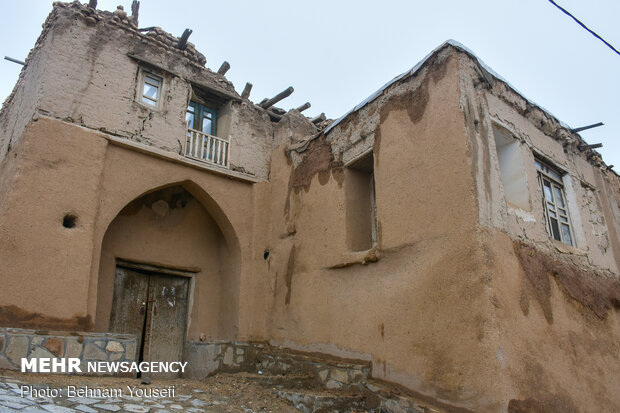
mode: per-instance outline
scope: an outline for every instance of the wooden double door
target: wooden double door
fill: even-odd
[[[118,333],[133,334],[137,336],[136,361],[181,362],[186,329],[188,305],[189,277],[176,276],[126,267],[117,266],[116,271],[110,325],[110,331]],[[160,377],[176,377],[180,374],[157,373],[148,375]]]

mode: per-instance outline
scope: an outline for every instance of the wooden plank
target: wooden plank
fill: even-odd
[[[307,109],[311,107],[311,106],[310,102],[307,102],[302,105],[296,108],[297,111],[302,112]]]
[[[140,349],[142,344],[144,323],[145,319],[148,284],[148,276],[134,270],[117,266],[114,287],[112,307],[110,321],[110,331],[115,333],[132,334],[136,335],[137,341],[137,346],[136,361],[140,355]]]
[[[180,39],[179,39],[177,47],[181,50],[184,50],[187,46],[187,41],[189,37],[192,33],[194,31],[190,30],[192,29],[186,28],[183,33]]]
[[[226,73],[230,68],[230,64],[226,61],[224,61],[218,70],[217,73],[221,75],[225,75]]]
[[[147,323],[148,333],[148,349],[144,361],[172,362],[178,362],[183,360],[183,347],[185,339],[188,304],[189,278],[152,274],[149,281],[149,303],[152,303],[150,313],[150,323]],[[179,377],[179,373],[157,373],[150,376],[168,378]]]
[[[294,88],[292,87],[288,87],[288,88],[278,94],[272,98],[265,101],[259,104],[259,106],[265,109],[269,108],[280,101],[289,96],[294,92]]]
[[[249,98],[251,90],[253,86],[252,83],[247,82],[242,93],[242,98]]]

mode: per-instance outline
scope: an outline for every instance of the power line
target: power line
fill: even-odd
[[[617,54],[620,55],[620,52],[596,33],[590,29],[578,19],[569,12],[560,6],[552,0],[547,0],[563,12],[569,16],[573,19],[581,26],[593,35],[604,43],[610,48]]]

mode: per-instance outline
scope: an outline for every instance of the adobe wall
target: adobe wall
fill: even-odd
[[[614,411],[620,407],[620,401],[615,386],[620,368],[617,356],[620,352],[618,305],[620,301],[620,281],[618,272],[620,215],[618,209],[620,182],[617,176],[606,170],[598,154],[578,149],[579,139],[556,121],[497,80],[489,82],[481,69],[468,57],[461,53],[460,60],[461,101],[472,152],[472,174],[475,178],[482,240],[484,247],[484,266],[490,280],[489,297],[492,303],[497,341],[494,351],[500,364],[497,373],[504,383],[502,404],[511,412],[526,411],[540,412],[553,411]],[[534,152],[565,172],[563,180],[575,241],[574,247],[551,239],[545,227],[542,195],[534,163]],[[527,201],[518,206],[513,204],[503,183],[493,127],[503,129],[515,143],[522,167],[518,172],[525,178],[522,190]]]
[[[462,83],[464,91],[461,102],[468,120],[468,132],[472,139],[472,149],[475,159],[475,170],[480,208],[480,221],[482,225],[500,228],[513,236],[541,244],[550,249],[559,249],[568,254],[587,256],[590,264],[617,275],[620,267],[620,210],[618,206],[617,194],[620,180],[613,172],[607,170],[596,152],[578,149],[578,136],[563,128],[558,121],[534,106],[499,81],[495,81],[492,87],[483,79],[480,71],[470,58],[462,58]],[[574,247],[551,240],[545,228],[542,195],[534,162],[535,154],[565,172],[564,187],[574,238]],[[522,190],[527,193],[527,203],[519,206],[510,203],[504,195],[497,150],[493,132],[494,127],[502,128],[518,144],[523,170],[519,172],[526,177],[526,184]]]
[[[237,95],[231,82],[205,67],[205,58],[190,45],[184,52],[175,47],[177,39],[159,29],[144,33],[140,32],[132,22],[109,12],[91,9],[86,4],[57,2],[45,24],[41,35],[29,58],[13,94],[6,101],[7,108],[0,116],[0,128],[8,133],[6,139],[18,140],[22,130],[36,112],[177,154],[183,154],[187,130],[185,114],[193,89],[208,91],[221,100],[217,135],[224,138],[232,137],[230,166],[261,179],[267,179],[273,130],[266,111]],[[139,102],[140,84],[140,67],[163,78],[161,102],[157,108]],[[8,140],[0,145],[2,158],[5,154]]]
[[[272,297],[273,301],[257,303],[256,311],[269,313],[267,336],[271,343],[297,349],[372,361],[372,376],[396,382],[426,396],[455,405],[486,410],[500,410],[502,381],[495,374],[500,365],[494,354],[498,338],[488,291],[490,280],[484,269],[484,252],[478,240],[478,220],[475,184],[459,98],[458,61],[445,49],[423,66],[419,74],[394,84],[376,100],[348,117],[325,136],[276,148],[272,156],[271,187],[257,186],[266,193],[273,222],[257,232],[257,246],[264,242],[269,252],[256,276],[265,280],[256,296]],[[352,252],[347,245],[345,165],[372,147],[375,157],[374,166],[378,223],[378,245],[368,251]],[[258,328],[255,336],[265,337]]]
[[[197,266],[202,270],[196,277],[218,277],[227,279],[225,285],[219,285],[222,296],[230,301],[217,308],[217,317],[228,325],[227,329],[216,329],[206,317],[216,311],[203,302],[210,297],[198,292],[194,302],[196,316],[191,318],[189,340],[198,340],[202,334],[210,337],[230,339],[238,333],[240,313],[249,309],[239,309],[238,304],[242,299],[239,285],[248,274],[252,254],[253,198],[253,183],[235,180],[208,172],[203,168],[146,154],[111,143],[105,134],[49,118],[42,117],[29,126],[14,152],[15,183],[6,194],[4,209],[0,211],[0,260],[3,264],[0,273],[3,283],[0,293],[0,321],[2,326],[80,331],[91,330],[96,326],[105,327],[109,314],[97,310],[98,300],[107,295],[98,291],[102,245],[107,229],[111,228],[110,237],[122,236],[123,230],[115,224],[125,219],[124,214],[110,227],[121,211],[129,204],[146,193],[173,184],[182,184],[202,206],[204,213],[196,207],[194,214],[202,217],[204,228],[194,230],[210,239],[208,245],[216,244],[228,261],[219,267],[219,274],[215,274],[207,263],[190,259],[185,244],[174,239],[189,223],[181,220],[175,230],[167,229],[165,245],[170,249],[156,258],[143,246],[131,245],[132,238],[112,247],[105,247],[101,266],[105,277],[110,254],[124,254],[126,258],[142,261],[156,260],[155,264],[173,268]],[[157,230],[145,224],[145,217],[139,214],[132,224],[141,231],[141,235],[154,237]],[[62,224],[65,213],[77,216],[75,228],[65,228]],[[174,226],[174,220],[158,224]]]
[[[171,268],[191,270],[186,275],[191,277],[188,305],[189,327],[187,334],[188,340],[211,339],[233,339],[236,332],[234,328],[238,314],[233,292],[238,287],[231,276],[229,257],[233,256],[218,225],[198,201],[181,186],[175,185],[146,195],[129,203],[111,223],[104,237],[97,289],[97,313],[95,329],[99,331],[109,331],[109,318],[111,313],[117,258],[132,262],[155,264],[164,263]]]
[[[48,30],[43,30],[35,45],[26,58],[28,65],[23,67],[12,92],[5,100],[0,111],[0,164],[10,152],[11,148],[17,144],[26,126],[32,119],[42,92],[43,86],[39,80],[47,69],[46,64],[50,52],[42,46],[48,42]],[[12,174],[0,173],[0,179],[12,178]],[[43,26],[49,22],[49,16]]]

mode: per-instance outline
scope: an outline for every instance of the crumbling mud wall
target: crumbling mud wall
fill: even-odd
[[[372,362],[372,376],[399,383],[423,395],[452,405],[483,410],[500,410],[501,381],[494,374],[500,363],[490,351],[497,339],[487,292],[489,279],[481,264],[484,254],[477,240],[477,206],[462,113],[459,109],[457,63],[448,47],[428,61],[417,74],[396,83],[375,100],[349,116],[328,133],[276,148],[272,156],[271,186],[265,189],[272,221],[258,276],[270,281],[261,293],[271,295],[267,335],[272,344]],[[367,251],[352,251],[347,243],[346,212],[346,168],[369,151],[373,151],[377,217],[377,244]]]
[[[581,267],[571,261],[569,257],[551,257],[532,246],[525,245],[521,242],[515,242],[515,250],[523,271],[533,288],[533,295],[543,309],[546,318],[549,323],[553,323],[553,315],[550,303],[551,286],[549,276],[553,277],[563,293],[568,297],[595,314],[602,320],[606,318],[609,312],[620,307],[620,279],[609,274],[601,273],[597,274],[595,270]],[[525,316],[529,311],[528,293],[524,292],[520,302]]]
[[[29,125],[12,151],[10,159],[13,164],[13,182],[2,195],[4,205],[0,213],[0,276],[4,285],[0,292],[0,302],[9,314],[2,325],[8,327],[69,329],[74,330],[91,330],[95,315],[87,312],[85,304],[88,293],[90,262],[93,251],[92,224],[97,213],[99,199],[96,195],[106,150],[106,140],[90,138],[91,132],[80,128],[57,124],[52,121],[41,119]],[[71,228],[65,217],[76,217]],[[76,298],[69,300],[65,297],[73,290]]]
[[[520,96],[508,85],[490,74],[466,53],[460,53],[461,107],[465,116],[465,129],[469,138],[472,158],[472,175],[475,179],[481,236],[485,245],[484,264],[490,277],[489,290],[498,341],[495,353],[500,365],[496,374],[502,378],[505,397],[502,403],[510,412],[585,411],[616,411],[620,405],[613,383],[618,382],[618,311],[620,296],[618,229],[620,222],[617,193],[620,189],[618,177],[606,167],[597,153],[584,147],[584,142],[552,116]],[[560,170],[573,237],[572,246],[551,239],[547,230],[543,207],[543,196],[534,162],[537,157]],[[500,155],[500,145],[513,145],[511,166]],[[511,181],[507,183],[502,174],[502,168],[513,168]],[[523,178],[515,185],[515,173]]]
[[[184,51],[177,48],[178,39],[156,28],[145,33],[138,30],[133,20],[122,12],[106,13],[75,2],[70,4],[56,3],[12,96],[7,100],[1,115],[3,135],[13,142],[9,156],[0,161],[0,249],[4,287],[0,295],[3,310],[2,323],[14,327],[52,326],[74,330],[106,329],[107,316],[102,298],[111,293],[99,290],[101,249],[108,226],[128,204],[146,193],[173,184],[182,184],[204,208],[220,232],[218,246],[228,258],[219,267],[206,269],[205,279],[220,277],[225,282],[211,286],[210,294],[219,294],[221,306],[217,314],[195,301],[196,315],[190,322],[190,339],[235,339],[234,335],[247,336],[255,311],[253,267],[264,250],[254,251],[255,213],[266,220],[256,202],[268,203],[254,189],[254,183],[268,178],[275,127],[264,110],[238,95],[228,80],[204,67],[205,59],[190,43]],[[190,96],[197,91],[210,93],[220,105],[218,133],[231,138],[230,172],[185,160],[180,152],[186,135],[185,112]],[[157,110],[137,103],[140,67],[163,77],[162,104]],[[287,115],[279,134],[298,141],[317,128],[298,112]],[[159,265],[185,266],[175,260],[159,260]],[[71,286],[75,299],[66,301],[66,286]],[[32,290],[19,289],[25,283],[32,285]],[[9,141],[3,141],[3,157]]]
[[[106,252],[114,255],[121,254],[172,268],[200,266],[205,283],[195,295],[193,310],[200,316],[193,317],[189,325],[190,337],[197,341],[202,336],[217,339],[233,339],[238,327],[241,273],[251,264],[253,215],[252,210],[253,187],[251,182],[230,179],[178,161],[150,155],[111,143],[104,134],[54,119],[42,117],[27,128],[14,153],[16,175],[15,183],[5,195],[5,207],[0,216],[0,259],[3,263],[0,273],[3,283],[0,295],[2,327],[55,328],[73,331],[89,330],[106,324],[110,314],[98,309],[100,298],[111,295],[111,290],[99,291],[100,261],[105,269],[106,253],[101,262],[103,238],[111,223],[128,204],[148,192],[175,184],[182,185],[204,209],[210,218],[204,218],[205,227],[199,230],[218,234],[217,247],[228,261],[217,265],[198,264],[187,258],[187,249],[183,250],[181,241],[170,244],[168,236],[182,236],[164,227],[147,225],[144,218],[135,222],[139,228],[149,227],[151,242],[170,245],[168,251],[157,258],[138,254],[144,246],[142,241],[126,239]],[[215,318],[227,326],[221,331],[213,327],[213,320],[204,318],[213,313],[213,305],[204,294],[205,290],[226,298]],[[210,281],[219,278],[227,280],[224,286]],[[170,219],[178,217],[175,210]]]
[[[573,257],[555,250],[545,250],[536,244],[513,240],[509,235],[495,230],[484,230],[487,269],[492,276],[490,288],[499,339],[495,351],[501,366],[497,371],[497,376],[503,376],[506,384],[504,405],[509,412],[586,411],[616,411],[620,405],[615,384],[618,378],[618,362],[617,355],[620,350],[618,315],[620,284],[618,278],[603,271],[595,271],[583,257]]]
[[[35,45],[26,58],[26,65],[22,69],[12,92],[3,103],[0,112],[0,169],[4,164],[4,159],[18,142],[24,130],[35,114],[36,108],[42,92],[43,84],[39,81],[47,68],[45,64],[49,53],[43,46],[48,41],[49,31],[43,30]],[[0,179],[13,174],[0,171]],[[49,16],[43,26],[48,27],[50,20]]]
[[[6,137],[2,144],[2,158],[6,154],[9,141],[15,141],[35,113],[60,119],[125,139],[177,154],[184,154],[187,127],[184,113],[193,94],[209,94],[218,110],[217,136],[233,139],[230,164],[235,169],[265,180],[268,175],[273,128],[264,109],[259,108],[237,94],[232,84],[222,75],[213,72],[204,66],[206,59],[189,43],[185,50],[177,49],[178,39],[158,28],[147,32],[139,31],[130,17],[90,8],[77,2],[68,4],[57,2],[45,24],[41,35],[29,58],[13,94],[7,100],[0,116],[0,125]],[[159,107],[155,108],[140,102],[141,69],[163,78]]]
[[[466,117],[466,128],[471,141],[474,168],[472,172],[476,177],[480,219],[482,225],[501,229],[513,236],[543,244],[551,244],[544,219],[542,191],[539,184],[534,160],[538,158],[553,166],[563,174],[562,178],[573,238],[572,248],[564,243],[556,243],[554,247],[579,255],[587,255],[592,265],[618,274],[620,267],[620,216],[616,194],[620,185],[620,178],[607,168],[597,151],[585,148],[583,140],[553,117],[519,95],[503,82],[482,73],[483,69],[468,56],[461,53],[461,105]],[[518,206],[513,203],[507,193],[500,171],[502,164],[498,158],[497,129],[501,129],[506,139],[517,146],[517,155],[522,169],[515,172],[523,176],[524,183],[520,189],[525,195],[526,203]]]

